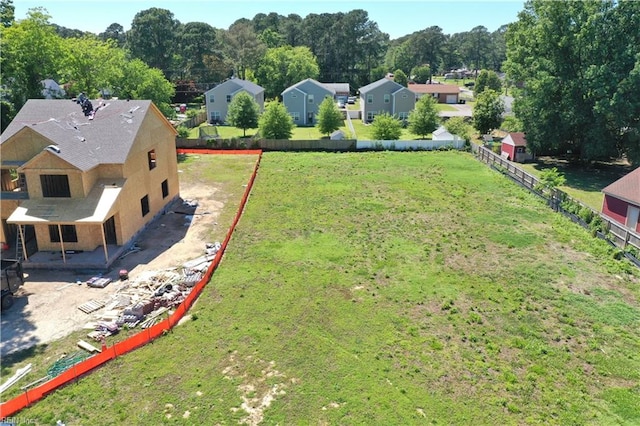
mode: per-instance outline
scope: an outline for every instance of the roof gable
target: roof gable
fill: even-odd
[[[296,89],[304,93],[310,93],[312,89],[313,91],[319,90],[325,92],[331,95],[335,95],[335,90],[329,88],[323,84],[312,78],[308,78],[297,83],[285,89],[282,93],[283,96],[286,93]]]
[[[211,93],[216,94],[220,93],[223,94],[231,94],[237,92],[242,89],[246,90],[250,94],[254,95],[254,96],[264,92],[264,88],[252,82],[246,80],[235,78],[231,78],[219,84],[211,89],[204,94],[207,95]]]
[[[459,94],[460,90],[459,86],[447,84],[414,84],[408,84],[408,89],[417,94],[433,94],[437,93],[448,94]]]
[[[522,132],[511,132],[502,140],[502,144],[503,143],[514,146],[526,146],[527,144],[525,136],[526,135]]]
[[[123,164],[126,160],[142,124],[150,111],[166,120],[150,100],[101,100],[93,101],[94,109],[94,116],[85,116],[80,105],[70,100],[52,100],[30,99],[23,107],[0,137],[2,145],[26,126],[55,144],[59,152],[52,153],[80,170],[86,171],[101,163]],[[175,132],[168,123],[167,131]]]
[[[606,194],[626,201],[636,205],[640,206],[640,167],[639,167],[611,184],[603,189],[602,192]]]
[[[371,91],[376,90],[382,87],[387,87],[388,93],[393,93],[404,87],[398,83],[386,78],[381,78],[383,79],[378,80],[360,88],[359,90],[360,94],[364,94]]]

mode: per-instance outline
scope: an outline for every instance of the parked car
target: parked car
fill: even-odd
[[[339,108],[345,108],[346,104],[345,106],[345,101],[343,99],[339,99],[337,102],[338,109]]]
[[[347,103],[350,104],[355,104],[356,101],[356,97],[350,96],[349,96],[347,100]]]

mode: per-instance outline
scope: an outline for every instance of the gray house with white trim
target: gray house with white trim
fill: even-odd
[[[261,111],[264,109],[264,88],[252,82],[236,78],[231,78],[205,92],[205,99],[208,122],[215,123],[224,123],[226,119],[228,108],[234,96],[241,92],[245,92],[252,96],[259,106]]]
[[[387,78],[383,78],[359,89],[361,110],[363,121],[372,122],[375,116],[386,112],[401,119],[407,119],[409,114],[415,108],[415,94],[407,88]]]
[[[314,126],[319,106],[326,96],[333,99],[336,91],[313,79],[308,78],[289,87],[282,92],[283,103],[293,120],[294,124],[301,126]]]

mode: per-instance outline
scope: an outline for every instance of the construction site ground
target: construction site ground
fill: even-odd
[[[204,255],[206,243],[213,242],[204,240],[212,227],[218,226],[217,220],[224,203],[216,199],[216,186],[195,184],[181,190],[181,198],[174,202],[168,212],[158,218],[146,228],[136,240],[136,245],[141,251],[133,251],[118,259],[103,276],[112,280],[105,288],[91,288],[85,282],[97,274],[91,272],[59,270],[27,270],[25,283],[16,293],[14,306],[2,313],[0,357],[39,344],[51,342],[82,328],[90,320],[90,316],[77,307],[92,300],[106,300],[127,282],[119,279],[120,270],[127,270],[131,281],[140,275],[180,267],[185,262]],[[197,203],[195,210],[183,201]],[[188,216],[185,211],[195,213]]]

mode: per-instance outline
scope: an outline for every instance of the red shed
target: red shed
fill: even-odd
[[[511,132],[502,140],[501,151],[501,156],[511,161],[524,162],[533,158],[531,154],[526,151],[526,144],[525,134],[521,132]]]
[[[602,212],[604,215],[634,231],[640,232],[640,223],[639,219],[640,213],[640,167],[636,169],[603,189],[604,197]]]

